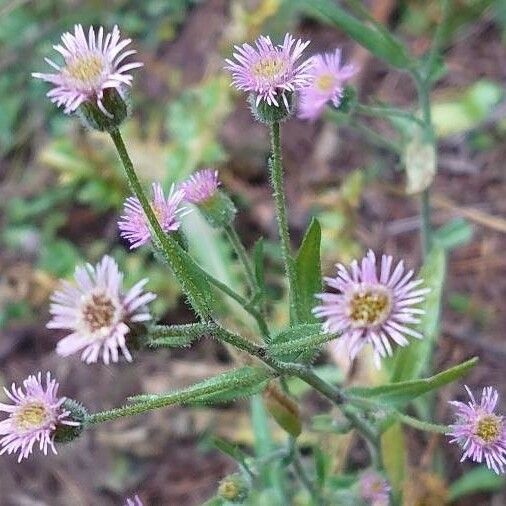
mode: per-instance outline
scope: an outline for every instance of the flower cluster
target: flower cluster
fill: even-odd
[[[459,444],[464,451],[461,462],[468,458],[475,462],[480,463],[484,460],[488,468],[499,474],[504,473],[506,464],[506,422],[504,417],[495,413],[498,400],[498,391],[489,386],[483,389],[480,403],[478,403],[469,388],[465,386],[471,400],[467,404],[459,401],[449,401],[456,409],[456,423],[450,426],[449,436],[453,437],[450,442]]]
[[[70,412],[63,407],[66,397],[58,397],[59,384],[51,376],[49,372],[46,374],[44,387],[42,373],[39,372],[36,376],[32,375],[23,381],[23,388],[12,385],[10,391],[4,387],[4,392],[13,404],[0,403],[0,411],[8,413],[8,417],[0,422],[0,454],[19,452],[18,462],[32,454],[33,448],[37,443],[40,450],[47,456],[48,448],[57,454],[54,442],[56,430],[59,425],[75,426],[80,424],[70,418]]]
[[[369,470],[362,473],[359,480],[359,493],[361,498],[365,501],[367,505],[374,506],[388,506],[389,502],[390,491],[391,489],[386,479],[381,475],[375,471]]]
[[[374,350],[375,362],[379,368],[381,358],[392,355],[393,351],[391,341],[401,346],[409,345],[406,335],[419,339],[424,336],[409,326],[420,322],[418,316],[424,312],[418,306],[430,289],[420,287],[424,280],[413,280],[413,270],[405,272],[403,260],[399,262],[392,271],[393,257],[382,255],[379,277],[377,271],[376,255],[370,250],[361,262],[353,261],[349,270],[341,264],[337,264],[338,276],[325,278],[328,286],[335,290],[335,293],[323,293],[316,295],[323,303],[312,310],[316,316],[325,318],[324,331],[342,334],[338,341],[338,346],[346,350],[350,358],[354,359],[363,346],[367,343],[371,344]]]

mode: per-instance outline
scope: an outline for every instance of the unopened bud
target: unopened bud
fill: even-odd
[[[281,390],[275,381],[271,381],[263,393],[263,398],[264,404],[267,410],[284,430],[294,437],[298,437],[301,432],[302,428],[299,409],[294,400]]]
[[[233,202],[227,194],[219,190],[214,193],[214,195],[205,201],[198,204],[198,206],[203,215],[211,226],[215,228],[222,228],[231,224],[235,218],[237,210]]]

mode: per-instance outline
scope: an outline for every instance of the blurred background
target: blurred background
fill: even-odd
[[[244,98],[233,91],[222,68],[235,43],[252,40],[262,32],[278,40],[287,30],[311,41],[309,53],[343,48],[345,58],[361,68],[353,83],[362,102],[385,102],[402,108],[414,106],[416,95],[410,79],[377,60],[336,29],[305,16],[297,1],[287,0],[36,0],[0,0],[0,385],[21,380],[34,371],[50,369],[61,383],[61,394],[81,400],[92,411],[119,405],[126,396],[141,392],[158,392],[182,386],[230,368],[233,359],[221,345],[204,339],[190,349],[138,353],[133,364],[85,366],[77,357],[59,360],[53,351],[60,335],[46,329],[49,296],[60,278],[70,277],[77,263],[97,261],[105,252],[113,255],[125,272],[127,285],[149,276],[149,289],[159,294],[152,308],[159,319],[170,324],[194,321],[169,270],[156,263],[148,247],[130,253],[118,234],[117,219],[128,188],[109,137],[84,129],[77,120],[68,118],[45,98],[47,84],[30,78],[31,71],[47,71],[43,56],[52,56],[52,44],[76,23],[121,27],[122,35],[131,37],[145,67],[135,73],[131,96],[132,116],[122,129],[136,168],[144,181],[161,180],[166,186],[205,166],[220,168],[220,177],[240,209],[236,226],[250,249],[261,235],[266,238],[270,297],[274,298],[273,317],[280,327],[285,321],[281,265],[267,172],[268,132],[252,119]],[[444,39],[445,61],[432,100],[439,147],[438,172],[433,190],[434,226],[461,218],[459,245],[449,256],[440,341],[433,365],[434,371],[479,353],[481,362],[465,380],[474,389],[494,384],[505,397],[506,198],[506,100],[506,3],[502,0],[455,0],[449,30]],[[0,502],[1,506],[118,505],[124,496],[138,491],[147,505],[198,505],[215,493],[218,480],[235,469],[232,461],[212,448],[207,434],[217,434],[248,449],[256,443],[248,419],[250,404],[241,400],[218,409],[172,408],[100,426],[50,458],[36,457],[18,465],[13,457],[0,458]],[[406,258],[410,267],[420,268],[418,198],[406,196],[403,163],[395,145],[402,142],[402,126],[372,118],[368,125],[381,133],[379,138],[353,122],[338,127],[333,121],[306,122],[290,119],[282,132],[290,222],[297,245],[312,216],[318,216],[323,228],[323,269],[328,275],[337,261],[348,262],[369,248]],[[445,448],[438,474],[431,465],[442,439],[408,431],[409,458],[404,470],[411,505],[470,504],[506,505],[503,482],[495,480],[489,492],[463,498],[449,485],[469,466],[458,464],[458,448]],[[420,57],[427,49],[442,12],[438,0],[372,0],[364,3],[376,18],[405,40],[412,54]],[[201,264],[233,287],[241,281],[228,244],[194,213],[184,223],[191,250]],[[341,469],[345,445],[351,467],[368,462],[365,449],[341,436],[323,436],[307,428],[301,442],[308,456],[316,445],[335,449],[335,470]],[[375,381],[368,362],[349,370],[330,353],[320,359],[320,367],[333,379],[361,382]],[[462,386],[452,384],[443,390],[431,418],[446,424],[450,419],[446,401],[461,395]],[[323,409],[318,399],[301,390],[308,416]],[[275,442],[279,429],[270,424],[270,436]]]

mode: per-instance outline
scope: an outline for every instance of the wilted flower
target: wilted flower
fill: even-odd
[[[326,103],[331,102],[336,107],[340,106],[344,91],[344,83],[357,72],[354,65],[346,65],[341,67],[341,49],[336,49],[334,53],[321,54],[317,55],[312,59],[314,63],[310,71],[311,77],[310,85],[301,90],[298,116],[303,119],[316,120],[324,110]]]
[[[382,255],[380,274],[378,279],[375,254],[370,250],[360,263],[353,261],[349,272],[342,264],[337,264],[338,272],[336,278],[325,278],[328,285],[339,293],[322,293],[317,295],[323,304],[312,309],[315,315],[326,319],[323,326],[325,331],[333,333],[341,333],[337,346],[344,346],[352,360],[354,359],[364,344],[369,343],[373,346],[375,363],[379,367],[381,357],[393,355],[390,339],[402,347],[408,344],[407,335],[417,338],[424,337],[418,332],[407,325],[420,323],[417,315],[423,314],[423,309],[412,307],[423,301],[429,288],[419,288],[422,280],[412,280],[413,270],[405,273],[403,261],[400,261],[392,272],[393,257]]]
[[[19,451],[18,462],[30,455],[36,443],[40,449],[46,456],[49,448],[56,454],[54,442],[55,431],[59,425],[78,426],[78,422],[69,419],[70,412],[66,410],[62,406],[66,398],[57,396],[59,385],[47,371],[45,389],[40,371],[37,376],[31,375],[23,381],[23,388],[17,386],[13,383],[10,391],[4,387],[5,394],[14,404],[0,403],[0,410],[9,414],[8,418],[0,421],[0,454],[6,453],[11,454]]]
[[[183,190],[176,190],[173,184],[167,198],[165,196],[162,187],[159,183],[152,183],[152,199],[151,206],[158,220],[163,231],[167,233],[177,231],[181,224],[179,220],[185,213],[185,209],[179,207],[185,196]],[[147,218],[137,197],[128,197],[124,204],[124,214],[118,224],[121,236],[129,241],[131,250],[146,243],[150,240],[151,234]]]
[[[370,506],[388,506],[389,502],[389,497],[390,487],[387,481],[383,476],[376,472],[371,470],[369,470],[362,473],[359,482],[359,493],[363,500]]]
[[[127,498],[125,503],[124,506],[144,506],[142,501],[141,500],[138,495],[136,495],[132,498]]]
[[[104,363],[117,362],[119,357],[118,349],[120,349],[127,360],[131,362],[132,358],[126,344],[126,337],[130,330],[129,324],[150,320],[151,316],[146,305],[157,297],[152,292],[143,293],[143,288],[148,279],[141,280],[125,293],[122,288],[123,274],[119,271],[117,263],[109,256],[105,256],[94,268],[91,264],[76,268],[75,275],[76,286],[63,280],[61,289],[54,292],[51,298],[52,302],[50,311],[53,317],[46,326],[53,329],[67,329],[72,332],[57,343],[57,353],[62,356],[68,356],[82,350],[81,359],[87,363],[96,363],[101,352]]]
[[[193,174],[185,181],[181,183],[180,187],[184,193],[184,200],[191,203],[197,204],[205,202],[213,196],[220,186],[220,182],[218,178],[218,170],[204,169]]]
[[[297,64],[309,42],[304,42],[300,39],[296,41],[293,36],[287,33],[282,44],[275,46],[268,36],[260,36],[255,43],[256,48],[246,43],[241,46],[235,46],[236,51],[233,55],[236,61],[228,59],[226,69],[231,70],[234,86],[238,89],[256,94],[256,105],[263,101],[270,105],[279,106],[279,98],[281,97],[286,107],[290,107],[285,92],[293,92],[302,88],[308,84],[310,76],[308,72],[312,64],[310,59]]]
[[[483,389],[480,403],[477,403],[469,388],[465,386],[471,400],[468,404],[457,401],[449,401],[456,409],[456,423],[450,426],[451,431],[447,435],[452,436],[451,443],[457,442],[464,451],[461,462],[468,458],[475,462],[481,463],[484,459],[487,467],[498,474],[504,473],[506,462],[506,425],[503,416],[497,415],[495,411],[498,400],[498,391],[490,386]]]
[[[44,59],[57,73],[33,73],[32,76],[52,83],[55,87],[46,94],[57,106],[63,106],[65,113],[69,114],[76,110],[82,103],[90,101],[95,103],[105,116],[112,117],[112,113],[105,108],[103,102],[105,89],[115,89],[122,97],[126,86],[130,86],[133,78],[127,72],[142,66],[142,63],[121,63],[129,56],[137,52],[133,50],[123,51],[130,44],[131,39],[120,40],[120,32],[117,26],[114,26],[112,33],[108,33],[104,39],[104,30],[101,26],[96,34],[93,27],[89,27],[87,39],[81,24],[74,25],[74,34],[67,32],[61,36],[62,45],[54,45],[54,49],[63,56],[64,64],[60,66],[48,58]]]

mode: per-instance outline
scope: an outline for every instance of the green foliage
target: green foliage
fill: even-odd
[[[295,323],[312,323],[317,321],[312,312],[312,310],[316,303],[315,294],[321,292],[322,286],[320,257],[321,229],[318,220],[313,218],[307,230],[295,259],[295,268],[296,280],[294,288],[296,292],[295,300],[297,305]]]
[[[393,423],[381,436],[381,450],[383,457],[385,469],[390,483],[392,487],[393,495],[398,497],[401,492],[406,470],[406,447],[404,433],[400,423]]]
[[[420,396],[439,388],[460,378],[476,365],[478,358],[476,357],[435,375],[431,377],[418,380],[405,381],[387,384],[371,388],[363,387],[353,387],[346,389],[346,393],[353,398],[353,402],[360,403],[361,400],[371,401],[373,404],[393,406],[401,406],[410,402]]]
[[[483,466],[469,471],[452,483],[449,489],[449,501],[454,502],[463,497],[474,493],[498,491],[502,489],[506,484],[504,476],[497,475],[492,471]]]
[[[471,240],[473,233],[473,228],[468,221],[462,218],[455,218],[436,230],[433,235],[433,242],[447,251],[467,244]]]

